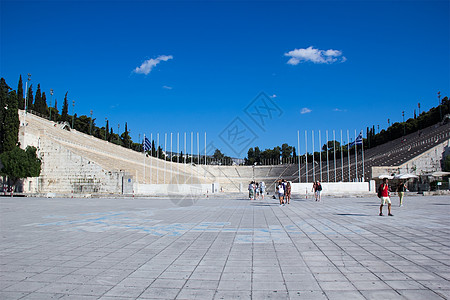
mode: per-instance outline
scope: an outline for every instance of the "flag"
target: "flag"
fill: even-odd
[[[146,137],[145,136],[143,143],[144,152],[149,151],[151,148],[151,144],[150,140]]]
[[[357,145],[361,145],[363,142],[362,130],[357,137],[355,141],[350,143],[350,147],[352,147],[356,144]]]

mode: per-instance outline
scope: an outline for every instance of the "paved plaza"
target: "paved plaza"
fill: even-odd
[[[310,199],[295,199],[288,205],[280,207],[275,199],[252,200],[222,197],[201,199],[146,199],[130,198],[92,199],[0,198],[1,209],[0,280],[0,299],[273,299],[450,299],[450,196],[406,196],[404,207],[398,207],[398,197],[393,197],[393,217],[378,216],[379,201],[376,197],[356,198],[325,198],[320,203]]]

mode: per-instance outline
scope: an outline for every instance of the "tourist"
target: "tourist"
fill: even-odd
[[[285,189],[282,181],[281,180],[277,183],[279,183],[277,188],[278,192],[279,199],[280,203],[280,206],[284,206],[284,193]]]
[[[386,178],[384,178],[382,184],[381,183],[378,189],[378,196],[381,200],[380,211],[379,215],[382,216],[383,216],[382,209],[384,204],[388,203],[388,214],[389,216],[393,216],[391,213],[391,206],[390,193],[390,189],[388,183],[388,179]]]
[[[259,184],[260,192],[262,201],[263,199],[264,201],[265,186],[264,180],[263,182],[262,180]]]
[[[321,201],[321,196],[322,186],[319,180],[318,182],[317,180],[316,185],[316,192],[315,190],[316,197],[316,201]]]
[[[403,206],[403,201],[404,193],[407,189],[406,184],[404,182],[400,182],[398,186],[397,187],[397,191],[399,198],[399,207]]]
[[[255,197],[257,201],[259,198],[260,192],[260,188],[258,183],[256,182],[254,183],[255,187],[255,190],[256,195]]]
[[[291,184],[289,180],[286,185],[285,196],[287,204],[290,204],[291,194]]]
[[[250,200],[254,200],[254,196],[255,190],[254,181],[250,182],[248,189],[249,191],[249,196]]]

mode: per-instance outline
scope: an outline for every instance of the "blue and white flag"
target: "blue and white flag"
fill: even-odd
[[[360,145],[364,142],[363,141],[362,131],[361,131],[354,142],[350,143],[350,147],[353,147],[356,143],[356,145]]]
[[[146,137],[144,137],[143,145],[144,151],[145,152],[150,150],[151,148],[151,144],[150,140]]]

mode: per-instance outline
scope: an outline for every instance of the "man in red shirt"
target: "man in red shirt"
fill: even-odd
[[[382,209],[384,204],[388,203],[388,216],[393,216],[393,214],[391,214],[391,206],[390,193],[390,189],[388,185],[388,179],[384,177],[383,182],[379,187],[379,193],[381,201],[380,210],[379,216],[383,216]]]

